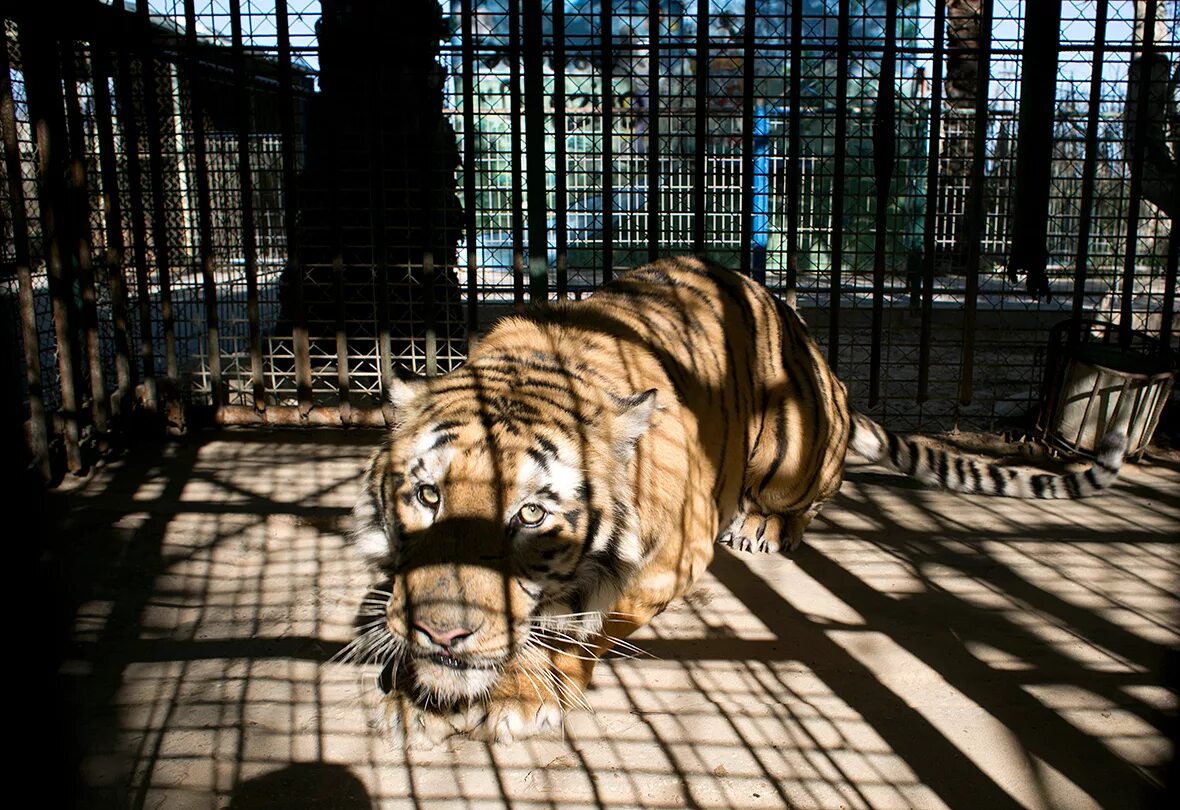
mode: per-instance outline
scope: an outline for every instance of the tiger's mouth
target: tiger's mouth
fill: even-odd
[[[440,652],[426,656],[430,661],[446,668],[458,671],[463,671],[470,668],[471,664],[445,652]]]

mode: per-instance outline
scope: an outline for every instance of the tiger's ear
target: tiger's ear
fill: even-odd
[[[401,411],[409,407],[426,390],[427,380],[418,378],[404,379],[395,376],[390,382],[388,390],[388,397],[390,402],[394,407],[395,411]]]
[[[653,388],[642,393],[616,400],[617,409],[615,423],[617,450],[622,454],[629,457],[637,442],[649,428],[657,405],[657,390]]]

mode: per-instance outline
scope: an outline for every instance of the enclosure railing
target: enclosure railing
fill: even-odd
[[[456,367],[494,317],[534,300],[580,298],[628,267],[667,254],[698,252],[753,275],[802,310],[857,403],[901,429],[1013,425],[1035,405],[1049,328],[1064,317],[1098,317],[1153,334],[1168,351],[1175,342],[1178,5],[1173,2],[944,3],[940,0],[564,0],[370,0],[258,3],[235,0],[87,0],[64,14],[36,3],[6,9],[0,101],[4,154],[0,200],[0,290],[17,384],[7,386],[37,469],[78,469],[134,426],[179,431],[192,424],[380,425],[392,418],[383,393],[395,373],[440,373]]]

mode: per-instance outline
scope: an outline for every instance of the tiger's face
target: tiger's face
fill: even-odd
[[[638,439],[649,425],[655,404],[654,392],[624,399],[538,385],[535,373],[508,374],[499,366],[494,374],[471,366],[442,378],[413,384],[398,383],[391,395],[400,418],[388,441],[373,456],[366,472],[363,492],[355,510],[357,548],[388,581],[387,596],[369,630],[368,650],[398,672],[395,681],[422,705],[458,705],[486,698],[509,663],[532,656],[554,642],[554,617],[607,609],[641,556],[635,511],[627,507],[630,485],[629,469]]]

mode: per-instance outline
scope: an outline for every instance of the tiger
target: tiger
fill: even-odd
[[[381,663],[381,723],[390,738],[431,745],[458,734],[503,743],[562,726],[566,712],[581,705],[595,665],[609,650],[633,650],[626,638],[687,592],[710,563],[717,543],[753,552],[794,551],[817,512],[840,490],[848,449],[932,485],[965,493],[1038,498],[1077,498],[1105,489],[1118,475],[1126,438],[1112,432],[1093,465],[1083,472],[1055,475],[987,464],[894,434],[849,409],[846,387],[834,374],[800,316],[759,283],[701,258],[674,256],[623,273],[582,301],[553,303],[500,319],[477,344],[465,365],[438,378],[393,381],[388,392],[396,416],[389,435],[368,462],[355,512],[354,547],[383,580],[366,598],[362,629],[342,658]]]

